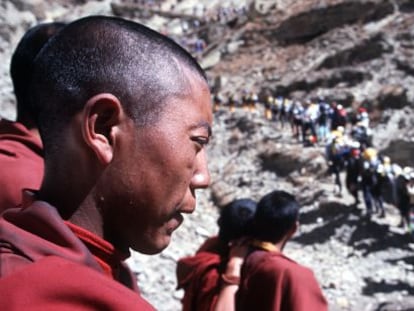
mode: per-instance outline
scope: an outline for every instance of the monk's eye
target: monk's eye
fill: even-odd
[[[192,140],[196,142],[196,143],[201,146],[199,147],[203,147],[207,145],[208,145],[209,141],[209,137],[199,136],[195,136],[197,137],[193,137]]]

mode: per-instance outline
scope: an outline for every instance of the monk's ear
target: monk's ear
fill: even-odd
[[[300,224],[299,226],[299,221],[296,221],[295,223],[290,230],[288,235],[290,236],[288,237],[289,239],[298,231]]]
[[[107,93],[103,93],[94,96],[88,100],[83,110],[82,129],[83,137],[85,141],[96,155],[101,164],[105,165],[109,164],[112,160],[114,152],[114,147],[117,133],[118,133],[117,129],[122,121],[123,109],[119,100],[114,95]]]

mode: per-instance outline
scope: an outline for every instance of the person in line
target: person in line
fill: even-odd
[[[372,194],[374,199],[374,203],[377,213],[379,213],[378,217],[383,218],[385,217],[384,197],[384,193],[386,190],[390,180],[392,178],[391,173],[391,169],[390,158],[386,156],[381,156],[383,157],[379,157],[379,161],[376,168],[375,175],[375,183],[372,190]]]
[[[290,107],[289,114],[289,118],[293,137],[294,137],[299,141],[301,136],[303,136],[301,133],[303,121],[303,115],[304,109],[302,103],[298,101],[294,101],[291,105]]]
[[[328,175],[334,175],[334,194],[340,197],[342,196],[342,182],[340,176],[340,174],[345,167],[345,160],[349,152],[347,144],[346,144],[344,135],[342,130],[336,131],[331,132],[332,140],[327,143],[325,150],[326,157],[328,164]]]
[[[266,98],[264,102],[265,112],[265,119],[270,120],[268,121],[273,120],[273,117],[272,108],[274,105],[275,100],[273,96],[271,95],[267,95]]]
[[[216,92],[213,97],[213,112],[215,112],[219,111],[223,103],[223,100],[221,94],[218,92]]]
[[[257,93],[252,91],[251,93],[250,91],[249,102],[249,110],[252,114],[256,112],[257,107],[259,104],[259,97]]]
[[[65,25],[64,23],[54,22],[40,24],[30,28],[22,37],[13,53],[10,66],[10,71],[16,99],[17,116],[16,121],[12,121],[4,119],[0,119],[0,213],[8,208],[15,207],[22,203],[22,189],[26,188],[35,189],[39,189],[42,180],[44,167],[43,160],[43,149],[40,137],[36,123],[36,111],[30,106],[29,83],[34,59],[39,51],[47,41]]]
[[[342,127],[346,130],[347,120],[347,112],[344,107],[340,104],[338,104],[335,102],[332,103],[333,109],[330,118],[331,129],[332,131],[337,130],[338,127]]]
[[[279,119],[281,124],[281,129],[284,129],[285,124],[290,122],[289,121],[290,116],[289,116],[292,104],[292,100],[291,99],[282,97],[282,103],[280,111],[280,115]]]
[[[320,98],[319,99],[318,105],[319,111],[317,120],[318,136],[318,141],[322,142],[326,142],[327,136],[328,138],[329,127],[329,123],[330,107],[329,103],[325,101],[326,100],[322,97]]]
[[[230,112],[232,113],[235,112],[236,107],[238,104],[237,100],[236,99],[234,94],[230,94],[229,98],[228,96],[228,101],[227,103],[229,111]]]
[[[404,167],[401,173],[397,176],[395,181],[396,193],[396,206],[399,211],[400,215],[400,220],[399,227],[403,228],[404,230],[408,232],[410,228],[410,201],[411,199],[409,191],[410,185],[410,176],[413,172],[412,168],[408,167]]]
[[[304,110],[302,114],[302,141],[304,146],[308,146],[313,145],[317,142],[316,123],[319,115],[319,110],[317,105],[313,103],[309,99],[305,101]]]
[[[346,187],[348,191],[354,199],[353,207],[357,207],[360,202],[359,198],[360,182],[360,171],[361,153],[359,148],[360,146],[358,142],[355,142],[351,147],[349,153],[346,158],[346,162],[345,169],[346,175],[345,179]]]
[[[242,92],[241,101],[242,107],[245,112],[249,112],[249,107],[250,103],[249,92],[248,93],[247,89],[243,89]]]
[[[370,217],[373,213],[377,211],[378,205],[377,201],[377,197],[378,196],[374,195],[379,193],[378,186],[377,188],[378,180],[377,171],[379,163],[380,163],[377,151],[376,149],[370,147],[370,148],[365,149],[362,155],[360,166],[361,184],[361,188],[363,195],[366,211],[366,216]]]
[[[38,125],[44,147],[45,172],[41,188],[36,192],[25,192],[23,207],[6,210],[0,217],[0,303],[3,310],[155,310],[149,303],[140,296],[136,281],[124,261],[129,255],[129,248],[145,254],[156,254],[167,247],[173,233],[183,221],[183,213],[193,213],[196,202],[196,190],[207,187],[210,181],[205,147],[211,136],[212,117],[211,96],[205,73],[190,54],[170,39],[140,24],[116,17],[100,16],[89,16],[69,23],[44,46],[36,57],[30,85],[30,96],[34,106],[38,111]]]
[[[409,201],[408,220],[408,231],[414,238],[414,171],[410,171],[409,179],[407,185],[407,192],[409,196]]]
[[[238,240],[249,235],[249,231],[256,207],[256,202],[251,199],[238,199],[229,203],[221,209],[218,221],[219,230],[218,235],[207,239],[204,243],[197,251],[195,255],[182,258],[177,262],[177,278],[178,288],[184,288],[184,295],[182,301],[183,306],[182,311],[205,311],[216,310],[218,299],[222,290],[233,285],[222,275],[231,275],[230,279],[239,276],[240,269],[234,270],[237,266],[237,263],[242,264],[242,257],[237,258],[237,252]]]
[[[258,203],[253,221],[252,246],[249,254],[245,257],[241,272],[240,284],[236,296],[236,311],[248,310],[275,311],[302,311],[315,310],[322,311],[327,310],[327,302],[313,273],[310,269],[299,264],[283,254],[284,247],[296,231],[298,227],[299,209],[299,204],[292,195],[284,191],[275,190],[265,195]]]

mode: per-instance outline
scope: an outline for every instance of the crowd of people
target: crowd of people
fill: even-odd
[[[366,109],[360,108],[357,113],[349,113],[342,105],[335,102],[330,103],[322,97],[314,99],[296,100],[281,96],[263,95],[259,96],[258,94],[253,92],[243,91],[239,99],[234,94],[230,94],[227,99],[223,98],[219,93],[213,96],[214,111],[218,110],[222,107],[226,107],[232,112],[237,108],[241,108],[254,113],[259,105],[264,106],[264,115],[266,119],[278,123],[281,130],[288,126],[291,128],[292,134],[296,139],[306,145],[325,144],[330,140],[331,132],[341,127],[345,128],[351,125],[352,127],[353,135],[363,142],[365,146],[371,144],[371,131],[369,125],[369,117]]]
[[[366,216],[370,216],[376,212],[380,218],[385,217],[385,212],[384,203],[387,202],[397,207],[400,213],[401,219],[399,226],[404,228],[408,232],[412,232],[414,224],[410,218],[413,212],[414,202],[414,169],[408,166],[404,167],[392,162],[390,157],[380,154],[375,148],[370,145],[364,145],[364,141],[359,141],[357,136],[348,135],[341,129],[334,132],[332,140],[326,147],[326,152],[330,171],[335,177],[335,186],[337,195],[341,196],[343,187],[339,173],[345,171],[345,185],[347,190],[354,198],[354,205],[357,206],[360,202],[360,192],[363,198]]]
[[[370,216],[377,212],[379,217],[385,217],[384,203],[386,202],[395,206],[399,211],[401,218],[399,226],[404,228],[408,232],[414,231],[414,168],[408,166],[404,167],[392,162],[391,158],[381,154],[373,145],[373,132],[370,126],[370,118],[367,109],[362,106],[352,109],[348,109],[334,101],[330,102],[322,96],[314,99],[295,100],[281,96],[259,95],[253,92],[243,91],[238,99],[231,93],[226,100],[219,94],[213,94],[213,111],[228,109],[231,113],[238,109],[243,109],[247,112],[258,113],[258,107],[261,106],[265,118],[271,122],[277,124],[279,129],[290,129],[293,138],[305,146],[319,146],[325,148],[325,156],[328,166],[328,173],[334,177],[334,193],[341,197],[345,188],[355,198],[354,205],[358,205],[362,196],[365,207],[365,215]],[[346,175],[343,183],[341,173]]]

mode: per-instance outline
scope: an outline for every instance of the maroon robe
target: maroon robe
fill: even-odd
[[[221,286],[220,270],[222,259],[226,252],[217,237],[213,237],[208,239],[199,249],[194,256],[190,256],[180,259],[177,264],[177,274],[178,288],[183,288],[185,293],[182,302],[182,311],[212,311],[217,301]]]
[[[131,272],[123,261],[127,255],[117,252],[112,245],[82,228],[64,222],[54,207],[42,201],[36,201],[26,207],[9,209],[0,216],[0,305],[2,310],[14,311],[27,310],[57,310],[61,311],[78,310],[129,310],[154,311],[153,307],[140,296],[135,279]]]
[[[42,180],[44,167],[42,153],[42,146],[40,138],[34,135],[21,123],[4,120],[0,120],[0,213],[10,207],[15,207],[21,203],[22,199],[22,189],[39,189]]]
[[[260,250],[256,250],[246,258],[241,273],[241,283],[238,291],[236,295],[236,311],[249,311],[253,310],[268,311],[327,311],[327,303],[317,282],[312,271],[305,267],[298,264],[282,254],[278,252],[269,252]]]

